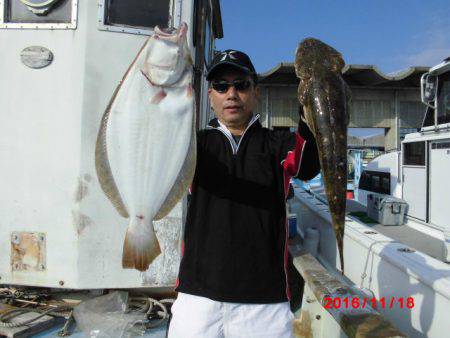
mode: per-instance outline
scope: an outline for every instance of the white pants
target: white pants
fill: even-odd
[[[269,338],[293,338],[293,322],[294,316],[290,310],[289,302],[270,304],[250,304],[230,303],[214,301],[208,298],[183,293],[179,293],[177,298],[172,307],[172,317],[169,329],[168,338],[235,338],[239,337],[246,338],[260,337]]]

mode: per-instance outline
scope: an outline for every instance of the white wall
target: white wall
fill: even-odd
[[[122,247],[127,221],[119,216],[100,188],[96,175],[94,160],[95,143],[102,115],[115,88],[147,37],[123,33],[101,31],[97,30],[98,12],[97,1],[79,1],[78,12],[78,28],[74,30],[0,30],[0,46],[8,46],[1,51],[0,77],[0,185],[2,192],[0,199],[0,276],[3,283],[60,287],[60,281],[64,281],[64,287],[75,288],[138,287],[144,285],[166,285],[174,282],[178,266],[182,207],[178,206],[169,217],[158,224],[158,235],[167,251],[152,265],[148,274],[141,274],[133,270],[123,270],[121,266]],[[41,232],[46,233],[46,269],[42,271],[12,271],[10,264],[10,234],[14,231]],[[51,66],[37,70],[26,67],[19,61],[22,48],[38,45],[50,49],[55,56]],[[184,1],[180,19],[187,22],[192,29],[192,14],[191,1]]]

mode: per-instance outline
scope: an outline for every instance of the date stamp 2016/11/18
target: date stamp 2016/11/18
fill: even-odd
[[[324,297],[323,301],[323,305],[325,309],[339,309],[343,308],[348,309],[355,309],[362,308],[371,307],[375,309],[387,309],[385,308],[391,309],[395,307],[402,309],[410,309],[414,308],[414,297],[382,297],[378,299],[373,297],[374,298],[356,298],[346,297],[342,298],[338,297]]]

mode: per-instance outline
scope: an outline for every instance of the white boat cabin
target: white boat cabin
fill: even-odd
[[[363,204],[367,205],[367,195],[371,193],[392,195],[404,199],[409,205],[407,215],[442,231],[450,226],[450,210],[448,202],[448,194],[450,190],[450,181],[447,176],[450,171],[450,61],[446,60],[441,64],[433,68],[422,77],[423,91],[434,90],[434,96],[424,102],[427,106],[422,128],[419,132],[407,134],[401,145],[401,151],[387,153],[376,158],[368,164],[362,174],[359,184],[358,201]]]
[[[204,126],[209,116],[207,97],[207,85],[204,75],[207,63],[212,59],[215,41],[223,35],[219,0],[1,0],[0,5],[0,43],[2,47],[0,67],[0,138],[0,184],[2,191],[0,202],[0,283],[9,284],[79,289],[139,287],[171,287],[175,283],[181,251],[182,220],[184,216],[183,203],[179,204],[170,215],[155,225],[163,251],[145,273],[121,268],[122,247],[128,220],[119,216],[100,188],[95,171],[94,151],[101,118],[116,87],[136,55],[156,25],[166,28],[175,28],[185,21],[188,26],[188,42],[195,65],[194,87],[196,94],[198,126]]]

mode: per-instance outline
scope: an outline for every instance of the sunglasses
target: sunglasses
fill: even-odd
[[[220,93],[226,93],[231,86],[232,86],[238,91],[243,92],[249,89],[252,83],[248,80],[236,80],[232,82],[220,81],[216,82],[212,82],[212,88],[216,91]]]

